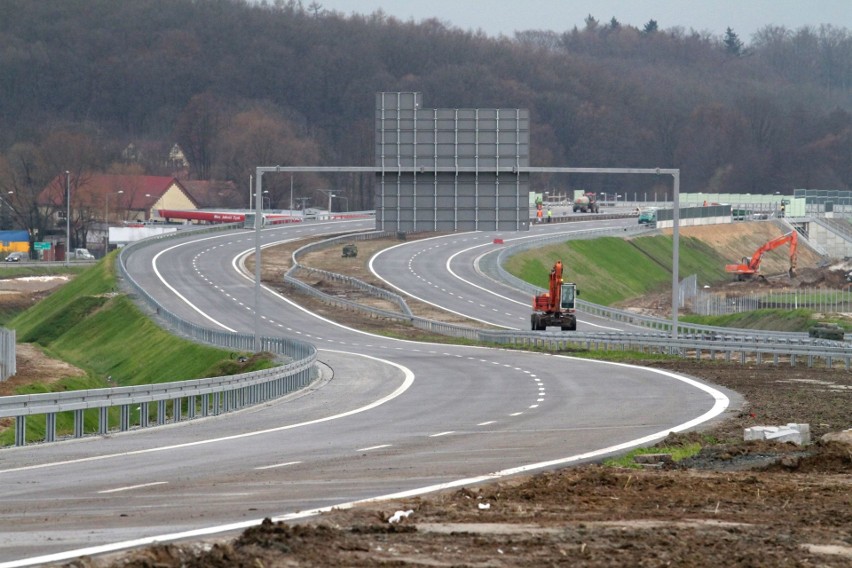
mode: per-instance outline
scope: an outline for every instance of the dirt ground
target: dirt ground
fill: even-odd
[[[683,462],[633,468],[595,464],[546,472],[427,496],[333,512],[300,524],[263,523],[234,539],[160,545],[107,558],[84,558],[66,565],[78,567],[153,567],[434,566],[460,567],[551,566],[605,567],[618,566],[851,567],[852,559],[852,432],[844,442],[821,441],[824,435],[852,428],[852,373],[843,370],[678,360],[634,363],[666,368],[740,392],[746,402],[726,419],[702,431],[670,436],[662,450],[698,441],[704,449]],[[810,424],[814,443],[808,446],[741,441],[743,428],[756,425],[780,425],[792,422]],[[418,333],[406,327],[310,303],[350,325],[413,337]],[[264,280],[280,282],[280,271],[290,260],[284,247],[265,256]],[[349,263],[350,274],[362,271],[368,255],[360,243],[358,262]],[[340,268],[339,252],[316,255],[316,263],[333,262]]]
[[[705,431],[670,436],[665,442],[668,447],[700,440],[705,448],[693,458],[659,468],[639,469],[594,465],[568,468],[420,497],[331,512],[302,524],[264,523],[231,540],[161,545],[109,559],[85,559],[68,565],[78,567],[220,567],[367,566],[454,567],[551,566],[606,567],[613,566],[852,567],[852,443],[820,442],[821,435],[852,426],[852,374],[844,371],[797,368],[793,370],[732,364],[708,365],[689,360],[654,364],[738,390],[748,402],[729,419]],[[785,424],[789,422],[810,423],[816,443],[806,447],[762,442],[742,442],[742,427],[761,424]]]

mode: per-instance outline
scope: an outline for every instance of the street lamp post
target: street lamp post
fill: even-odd
[[[69,263],[70,249],[70,172],[66,170],[65,172],[66,198],[66,235],[65,258],[66,267]]]

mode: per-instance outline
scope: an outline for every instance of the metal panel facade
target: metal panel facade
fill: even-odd
[[[376,94],[376,221],[378,230],[413,232],[422,231],[529,230],[529,174],[499,173],[496,168],[529,166],[529,112],[525,109],[421,109],[421,93],[386,92]],[[437,171],[441,168],[474,168],[473,172]],[[400,168],[421,168],[420,172],[400,172]]]

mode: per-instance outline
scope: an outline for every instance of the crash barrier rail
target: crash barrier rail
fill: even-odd
[[[674,341],[667,331],[671,330],[671,321],[641,315],[584,302],[585,311],[604,317],[652,328],[656,333],[644,332],[640,333],[620,332],[608,333],[500,331],[477,328],[384,311],[326,294],[294,279],[293,284],[325,302],[348,307],[375,316],[410,322],[414,327],[432,333],[500,345],[510,345],[528,348],[565,349],[654,351],[671,355],[720,358],[729,361],[764,363],[767,358],[777,365],[786,360],[795,366],[803,358],[809,367],[821,363],[830,367],[840,360],[849,370],[852,353],[842,342],[807,338],[803,333],[783,332],[764,332],[757,330],[742,330],[684,323],[679,324],[679,337]],[[543,291],[525,282],[515,279],[533,294]],[[581,231],[580,235],[587,237],[592,233],[601,234],[604,230]],[[546,240],[566,239],[566,234],[550,236]],[[537,245],[526,243],[517,246],[535,247],[541,245],[541,240],[536,239]],[[378,238],[386,235],[365,234],[363,238]],[[299,256],[294,252],[294,268]],[[610,234],[621,232],[609,229]],[[327,241],[312,244],[318,246]]]
[[[73,438],[85,436],[85,411],[97,412],[97,435],[107,434],[114,425],[121,431],[127,431],[134,425],[145,427],[219,414],[266,402],[307,386],[315,376],[316,348],[310,343],[282,337],[260,337],[260,351],[268,351],[286,359],[287,363],[270,369],[237,375],[136,386],[0,397],[0,417],[15,417],[15,446],[26,445],[26,420],[28,416],[45,415],[45,442],[56,441],[57,415],[62,412],[73,412]],[[138,284],[126,269],[127,258],[135,251],[166,239],[185,237],[188,231],[178,231],[135,242],[122,249],[117,262],[121,277],[170,330],[197,341],[228,349],[253,352],[257,346],[254,334],[226,332],[203,327],[184,320],[164,307]],[[243,228],[241,224],[226,224],[191,231],[195,235]],[[139,407],[136,421],[131,420],[134,405]],[[118,406],[118,416],[111,416],[109,409]],[[156,402],[156,413],[148,407]]]
[[[596,221],[620,219],[637,216],[629,213],[572,213],[574,214],[552,215],[550,222],[545,215],[540,221],[535,215],[530,217],[530,225],[541,225],[551,223],[567,223],[594,220]]]
[[[706,334],[686,334],[675,339],[666,334],[631,333],[529,332],[498,332],[480,331],[480,341],[526,348],[541,348],[549,350],[569,350],[573,349],[592,350],[649,352],[700,359],[723,360],[729,362],[765,364],[771,363],[777,366],[786,363],[794,367],[803,360],[808,367],[814,367],[821,363],[828,369],[840,362],[848,371],[852,366],[852,354],[842,342],[823,341],[787,343],[768,343],[759,341],[759,337],[750,338],[737,335],[725,337]]]
[[[16,374],[16,332],[14,329],[0,328],[0,382]]]
[[[15,417],[15,446],[24,446],[27,440],[26,431],[27,416],[45,415],[45,442],[56,442],[57,415],[63,412],[73,413],[73,438],[85,436],[85,411],[97,411],[97,435],[106,435],[116,426],[121,433],[130,430],[133,423],[141,428],[221,414],[272,400],[304,387],[311,382],[315,355],[270,369],[236,375],[147,385],[0,397],[0,417]],[[286,351],[285,339],[264,338],[264,347],[273,352]],[[118,416],[111,415],[109,408],[118,407]],[[156,413],[150,408],[156,403]]]
[[[292,266],[284,273],[283,281],[307,294],[342,308],[357,311],[366,312],[374,316],[405,321],[410,321],[413,315],[404,298],[397,294],[369,284],[359,279],[302,265],[299,260],[308,253],[358,241],[373,240],[392,237],[405,238],[405,234],[401,234],[381,231],[369,231],[371,232],[354,233],[330,238],[308,244],[292,252]],[[299,270],[337,281],[394,304],[398,307],[401,313],[392,312],[378,308],[363,305],[356,302],[322,293],[295,277]]]
[[[594,235],[586,232],[550,236],[508,246],[495,253],[497,259],[489,261],[487,257],[480,259],[480,266],[492,275],[496,280],[501,281],[510,287],[526,293],[531,296],[540,294],[547,291],[516,277],[503,268],[504,262],[508,257],[523,251],[534,249],[546,244],[579,238],[595,238],[601,234]],[[578,311],[619,322],[662,331],[672,331],[672,320],[594,304],[578,298],[576,304]],[[678,334],[696,334],[701,333],[732,334],[761,338],[765,341],[773,341],[789,337],[803,337],[801,332],[779,332],[752,330],[740,330],[695,324],[678,321]],[[603,232],[607,229],[598,229],[597,232]]]

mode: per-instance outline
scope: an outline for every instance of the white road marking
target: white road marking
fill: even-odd
[[[151,482],[149,483],[130,486],[121,487],[107,490],[98,491],[97,494],[107,494],[120,492],[132,490],[142,488],[160,485],[169,483],[165,481],[161,481],[159,482]]]
[[[155,453],[234,440],[303,427],[346,417],[370,410],[398,397],[411,387],[415,377],[412,371],[397,363],[371,356],[358,353],[324,349],[324,351],[362,357],[376,361],[386,363],[402,371],[404,378],[403,383],[390,394],[364,406],[342,413],[304,422],[253,431],[234,435],[195,441],[186,443],[108,454],[76,459],[52,462],[9,469],[0,470],[0,475],[6,473],[35,470],[71,464],[91,462],[115,458]],[[0,568],[5,568],[1,563]]]
[[[444,431],[446,432],[442,432],[430,435],[429,437],[440,437],[456,433],[453,431]]]
[[[292,461],[290,462],[286,462],[282,463],[256,467],[253,469],[258,470],[263,470],[284,467],[303,463],[300,461]]]
[[[648,372],[659,374],[691,385],[709,394],[714,400],[714,406],[702,415],[673,427],[615,445],[561,458],[504,469],[491,473],[374,497],[361,500],[341,503],[310,510],[305,510],[272,518],[271,522],[284,522],[311,517],[334,510],[344,510],[359,506],[413,497],[497,480],[501,478],[538,470],[568,465],[649,444],[665,437],[670,433],[687,430],[720,415],[730,404],[728,397],[714,388],[689,378],[670,372],[657,369],[645,368]],[[151,544],[191,539],[240,530],[260,525],[266,519],[254,519],[235,523],[214,526],[177,533],[166,534],[68,551],[0,564],[0,568],[16,568],[50,563],[151,545]],[[588,360],[583,361],[634,368],[627,364]],[[556,355],[561,358],[576,359],[568,356]]]
[[[356,451],[360,452],[364,452],[369,451],[391,447],[391,444],[382,444],[384,445],[379,445],[363,448],[357,449]]]

